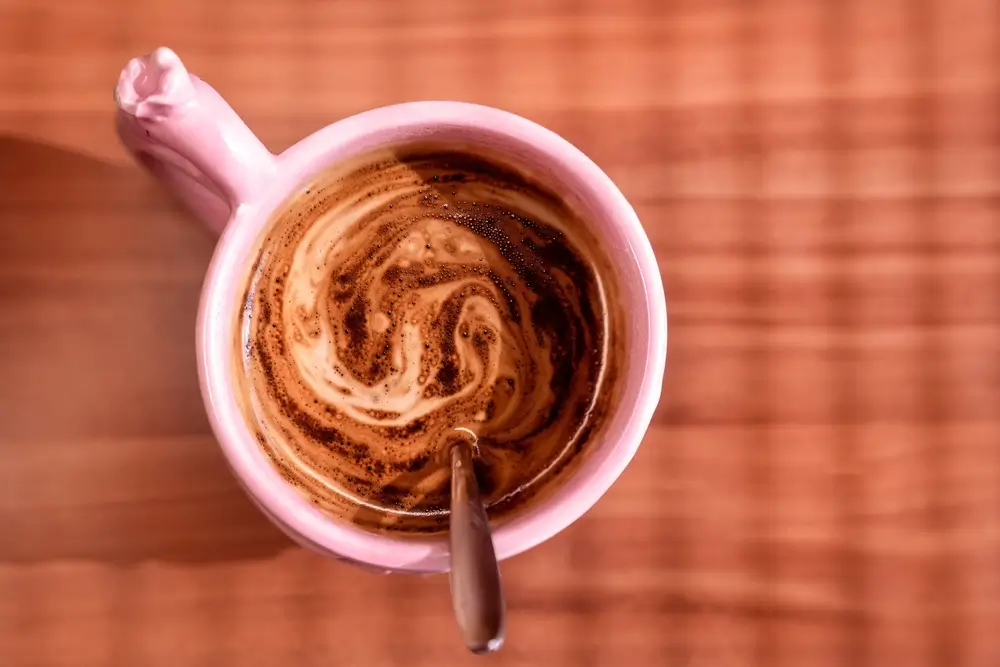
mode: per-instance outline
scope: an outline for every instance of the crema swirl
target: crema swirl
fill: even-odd
[[[242,406],[261,446],[284,478],[326,512],[373,530],[428,534],[447,528],[449,443],[467,437],[477,444],[476,470],[493,518],[500,519],[565,476],[568,464],[583,457],[608,407],[616,347],[607,305],[613,296],[603,255],[586,225],[567,203],[529,176],[485,155],[448,147],[415,144],[377,153],[326,170],[277,210],[260,241],[239,315],[238,363]]]

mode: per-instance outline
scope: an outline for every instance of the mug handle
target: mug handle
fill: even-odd
[[[171,49],[160,47],[148,55],[132,59],[122,71],[115,92],[117,131],[122,142],[134,157],[216,233],[220,234],[241,207],[248,204],[276,170],[276,160],[219,94],[196,76],[189,74],[177,55]]]

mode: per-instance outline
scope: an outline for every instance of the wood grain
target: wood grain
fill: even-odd
[[[445,578],[385,577],[359,572],[293,547],[253,509],[231,479],[214,445],[197,393],[192,336],[200,282],[213,241],[132,165],[113,135],[111,89],[125,60],[165,43],[222,93],[273,151],[346,114],[397,101],[443,98],[477,101],[519,112],[565,135],[605,168],[635,205],[654,244],[667,290],[671,335],[663,400],[639,456],[604,501],[562,536],[502,566],[510,608],[508,643],[493,664],[591,666],[992,667],[1000,663],[1000,69],[1000,7],[995,0],[544,0],[397,2],[386,0],[90,0],[5,0],[0,3],[0,630],[0,666],[55,666],[470,665],[453,624]]]

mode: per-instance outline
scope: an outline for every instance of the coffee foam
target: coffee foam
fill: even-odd
[[[449,444],[459,437],[474,437],[478,446],[476,469],[493,519],[501,518],[563,476],[567,463],[578,460],[608,408],[608,370],[616,364],[607,311],[610,270],[595,240],[568,205],[529,177],[467,152],[414,145],[372,155],[324,172],[277,211],[260,244],[240,315],[239,368],[242,403],[260,444],[283,477],[323,510],[371,529],[431,534],[446,527],[449,492]]]

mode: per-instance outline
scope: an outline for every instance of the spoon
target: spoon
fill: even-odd
[[[451,450],[452,472],[450,526],[451,566],[450,581],[453,609],[462,635],[468,649],[476,655],[497,651],[504,641],[505,606],[498,567],[487,516],[481,497],[473,465],[473,450],[476,444],[460,441]]]

